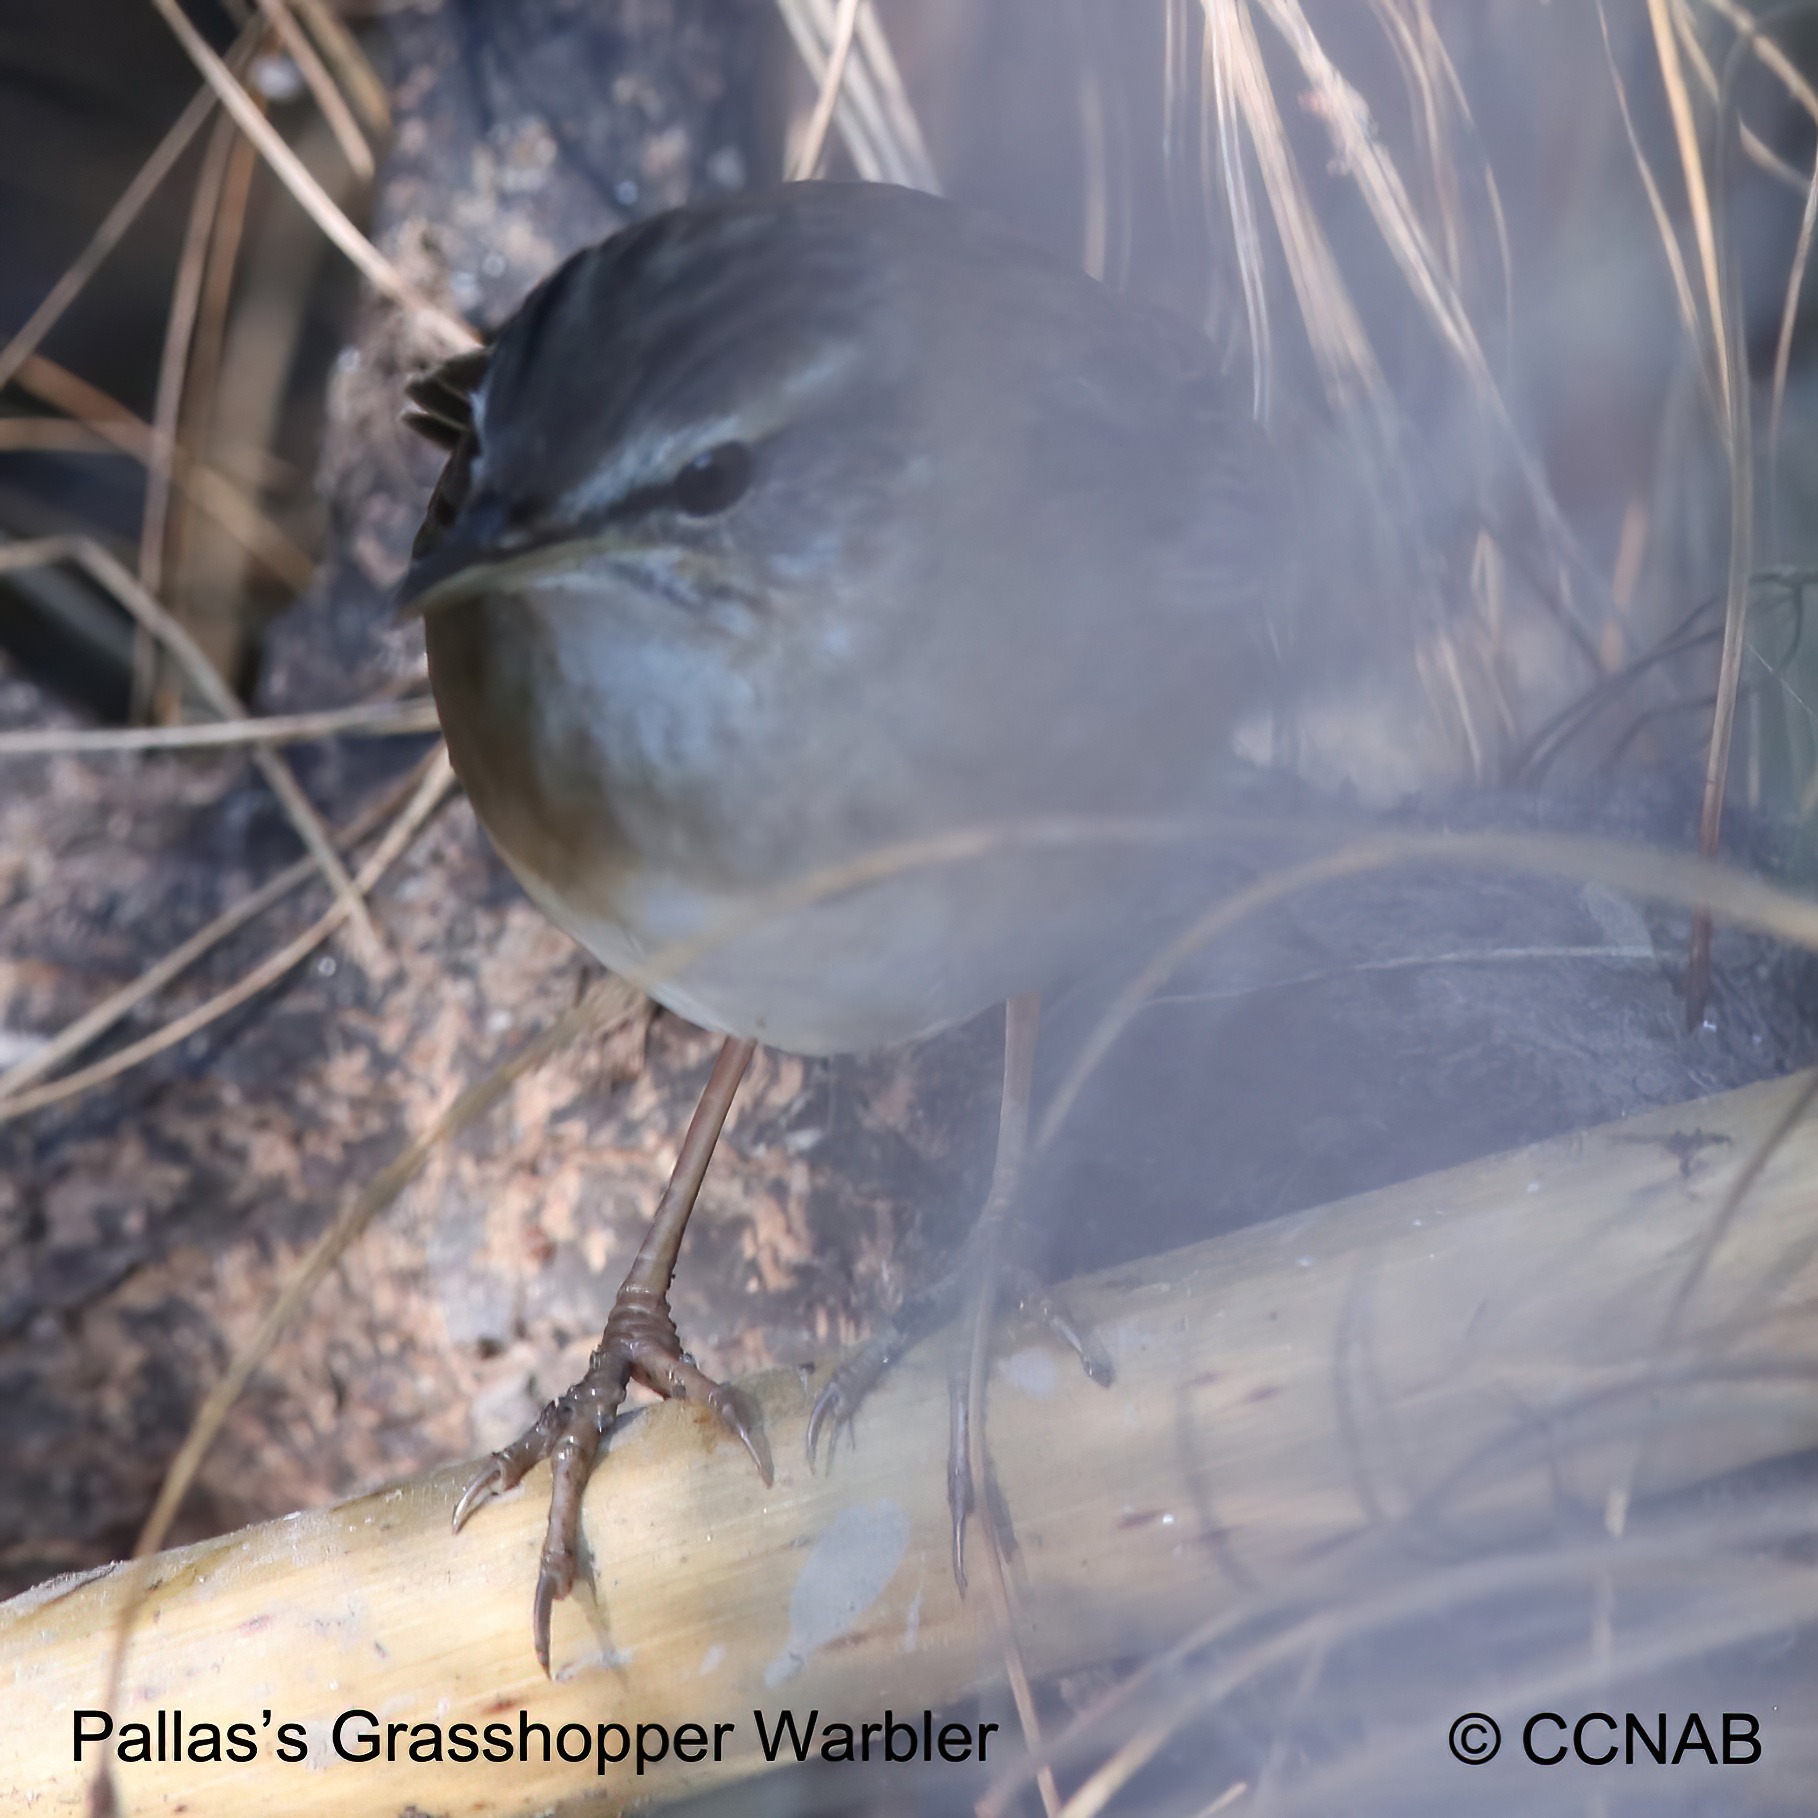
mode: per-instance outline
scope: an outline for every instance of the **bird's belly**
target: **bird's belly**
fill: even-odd
[[[1013,756],[990,742],[997,722],[978,714],[964,764],[944,756],[909,778],[884,768],[858,786],[867,740],[845,722],[802,741],[796,714],[771,714],[766,735],[739,718],[739,691],[703,659],[676,700],[644,674],[643,645],[627,637],[580,672],[563,665],[552,627],[580,636],[572,600],[481,601],[435,613],[428,627],[431,674],[455,766],[490,837],[540,908],[604,962],[678,1013],[707,1027],[803,1054],[864,1051],[934,1033],[1018,992],[1042,989],[1097,956],[1152,896],[1139,843],[1122,838],[1028,838],[1042,814],[1085,793],[1085,782],[1051,753],[1040,785],[1013,774]],[[645,681],[703,733],[697,750],[661,740],[662,716],[639,713]],[[840,807],[869,806],[845,818],[804,809],[832,790]],[[939,863],[905,850],[917,840],[943,852]],[[1003,832],[969,844],[968,832],[989,821]],[[903,863],[877,865],[881,843]],[[866,868],[873,881],[855,886],[851,867]]]
[[[1021,991],[1038,989],[1092,944],[1086,930],[1062,917],[1027,914],[1003,895],[1022,896],[1028,876],[1003,879],[1004,892],[981,891],[977,865],[959,873],[899,877],[803,905],[778,906],[778,895],[730,896],[647,875],[614,891],[611,901],[556,890],[526,872],[520,878],[540,908],[613,970],[631,978],[667,1008],[705,1027],[802,1054],[860,1052],[929,1035]],[[1009,915],[990,913],[993,899]]]

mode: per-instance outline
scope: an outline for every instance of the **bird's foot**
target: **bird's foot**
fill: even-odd
[[[823,1432],[833,1444],[842,1430],[849,1432],[861,1404],[903,1352],[958,1312],[966,1289],[977,1284],[977,1264],[968,1242],[955,1266],[936,1282],[904,1302],[893,1319],[886,1320],[870,1338],[837,1366],[816,1397],[805,1434],[810,1467],[814,1464]],[[1018,1266],[1001,1266],[1002,1292],[1022,1314],[1039,1322],[1050,1335],[1073,1352],[1090,1380],[1107,1387],[1114,1378],[1110,1358],[1094,1334],[1082,1333],[1061,1302],[1028,1271]]]
[[[601,1443],[612,1426],[632,1377],[667,1398],[704,1404],[744,1446],[766,1484],[772,1481],[771,1461],[762,1431],[734,1388],[714,1382],[682,1352],[665,1295],[628,1284],[619,1293],[584,1377],[564,1394],[547,1405],[531,1428],[492,1456],[466,1486],[452,1514],[455,1531],[487,1500],[512,1488],[543,1458],[552,1461],[551,1503],[533,1605],[533,1632],[537,1658],[546,1675],[549,1671],[551,1613],[554,1603],[569,1594],[581,1569],[580,1535],[582,1498]]]
[[[1082,1332],[1061,1301],[1028,1270],[1012,1264],[1004,1269],[1003,1289],[1022,1315],[1039,1323],[1049,1335],[1072,1351],[1089,1379],[1103,1388],[1111,1385],[1115,1373],[1109,1354],[1094,1332]]]
[[[829,1463],[841,1429],[849,1433],[861,1404],[904,1351],[957,1312],[968,1290],[976,1287],[981,1258],[973,1253],[978,1245],[969,1238],[953,1267],[934,1284],[911,1298],[860,1347],[838,1365],[817,1396],[806,1429],[808,1461],[812,1469],[823,1432],[829,1439]],[[1061,1302],[1025,1268],[999,1265],[1002,1294],[1076,1355],[1090,1380],[1107,1387],[1114,1377],[1110,1358],[1094,1335],[1082,1333]],[[965,1593],[964,1528],[975,1501],[968,1442],[966,1397],[960,1370],[951,1379],[948,1497],[953,1529],[953,1570],[960,1591]]]

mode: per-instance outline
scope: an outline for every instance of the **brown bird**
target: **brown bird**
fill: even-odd
[[[1221,372],[1209,343],[1169,315],[1113,293],[969,210],[889,186],[810,183],[670,211],[574,256],[534,291],[485,352],[455,361],[413,388],[418,425],[451,447],[401,597],[425,618],[431,678],[453,762],[483,825],[534,901],[609,966],[634,972],[662,1004],[727,1037],[653,1225],[584,1378],[473,1480],[455,1521],[549,1456],[556,1476],[533,1621],[546,1670],[550,1607],[574,1582],[581,1491],[630,1378],[712,1407],[769,1476],[764,1444],[731,1395],[683,1357],[665,1297],[689,1208],[754,1043],[815,1055],[903,1043],[1063,979],[1154,906],[1167,831],[1215,805],[1235,723],[1273,702],[1301,658],[1310,522],[1296,469],[1251,417],[1248,381]]]

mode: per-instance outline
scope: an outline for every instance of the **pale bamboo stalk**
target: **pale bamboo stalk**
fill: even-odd
[[[1657,1350],[1691,1255],[1759,1142],[1810,1083],[1804,1076],[1630,1119],[1132,1265],[1068,1291],[1114,1357],[1119,1380],[1104,1392],[1029,1332],[1006,1334],[992,1379],[994,1478],[1015,1533],[1022,1652],[1039,1674],[1163,1647],[1336,1552],[1450,1491],[1447,1506],[1527,1545],[1552,1534],[1563,1473],[1575,1505],[1624,1508],[1818,1443],[1812,1177],[1818,1166],[1818,1125],[1805,1120],[1769,1162],[1703,1272],[1671,1358]],[[600,1596],[557,1606],[553,1682],[536,1670],[529,1605],[544,1524],[545,1471],[452,1536],[446,1525],[465,1467],[160,1556],[128,1652],[115,1722],[251,1723],[256,1761],[115,1767],[120,1812],[350,1814],[407,1808],[519,1814],[590,1796],[609,1809],[763,1769],[753,1711],[844,1721],[919,1720],[995,1675],[989,1633],[952,1586],[942,1476],[948,1398],[942,1339],[914,1351],[865,1406],[829,1474],[810,1474],[801,1443],[815,1384],[781,1371],[752,1382],[778,1471],[769,1492],[706,1411],[667,1405],[622,1426],[586,1500],[586,1534]],[[80,1809],[94,1760],[72,1762],[74,1712],[100,1707],[111,1633],[130,1575],[118,1567],[41,1587],[0,1607],[0,1680],[9,1685],[9,1749],[0,1756],[0,1806],[53,1812]],[[506,1764],[339,1760],[330,1743],[337,1715],[360,1710],[403,1725],[508,1724],[515,1756]],[[707,1760],[635,1764],[636,1725],[704,1725]],[[515,1759],[518,1713],[589,1749],[573,1764]],[[624,1723],[632,1756],[596,1773],[598,1725]],[[308,1766],[274,1759],[283,1723],[301,1724]],[[1015,1743],[1001,1733],[987,1765],[1014,1766]],[[1612,1422],[1612,1396],[1627,1391],[1635,1412]],[[715,1765],[712,1725],[732,1724]]]

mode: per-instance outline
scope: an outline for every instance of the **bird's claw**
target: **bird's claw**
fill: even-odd
[[[504,1453],[494,1453],[465,1486],[454,1508],[451,1519],[451,1531],[458,1533],[475,1510],[510,1487],[506,1481],[507,1462]]]
[[[947,1475],[947,1496],[951,1522],[952,1569],[958,1592],[963,1599],[968,1589],[965,1568],[965,1532],[968,1519],[974,1507],[973,1479],[970,1465],[967,1384],[964,1373],[956,1367],[949,1367],[949,1453]]]
[[[512,1488],[545,1457],[552,1465],[550,1507],[533,1604],[533,1636],[539,1665],[549,1674],[551,1616],[554,1604],[569,1595],[581,1571],[581,1514],[583,1497],[600,1445],[614,1422],[632,1376],[666,1398],[702,1403],[744,1447],[766,1484],[772,1481],[771,1461],[761,1425],[748,1413],[737,1389],[711,1380],[681,1351],[664,1297],[629,1285],[616,1301],[600,1343],[582,1380],[543,1409],[536,1422],[511,1444],[491,1456],[465,1487],[452,1515],[457,1532],[473,1512],[496,1495]]]
[[[1114,1367],[1106,1349],[1095,1333],[1082,1333],[1060,1300],[1033,1276],[1018,1267],[1006,1270],[1006,1286],[1015,1297],[1021,1310],[1038,1321],[1056,1339],[1073,1352],[1089,1380],[1102,1387],[1109,1387],[1114,1379]]]
[[[850,1436],[858,1409],[904,1348],[904,1337],[894,1324],[886,1324],[873,1337],[837,1366],[816,1397],[806,1428],[805,1442],[809,1468],[814,1470],[821,1434],[827,1431],[829,1465],[841,1431]]]
[[[713,1384],[705,1402],[727,1431],[741,1442],[765,1485],[770,1487],[774,1480],[773,1466],[766,1438],[761,1425],[748,1416],[742,1395],[730,1385]]]

